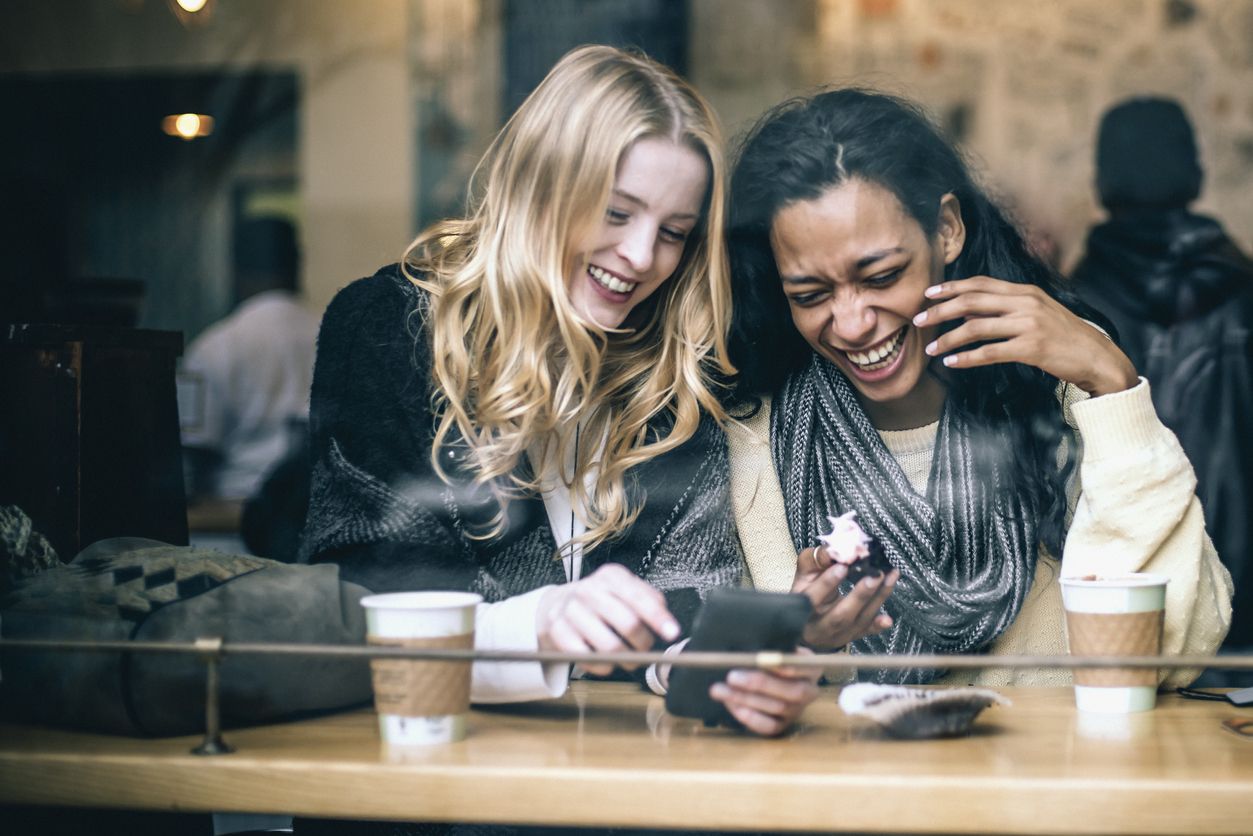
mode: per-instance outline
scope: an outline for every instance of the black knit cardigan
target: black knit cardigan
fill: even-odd
[[[303,561],[338,563],[343,577],[377,592],[428,589],[470,590],[492,602],[565,580],[563,563],[554,556],[556,544],[541,497],[527,496],[507,503],[507,524],[501,535],[482,540],[499,508],[489,493],[455,477],[451,486],[439,479],[430,462],[434,423],[430,406],[429,345],[421,314],[425,296],[392,265],[339,291],[326,312],[319,337],[310,411],[313,470],[310,504],[302,548]],[[583,575],[609,562],[619,562],[663,592],[686,633],[702,598],[712,588],[740,583],[742,561],[730,508],[726,438],[713,420],[706,418],[693,438],[674,451],[634,468],[628,475],[628,495],[644,507],[631,528],[584,554]],[[459,450],[444,448],[441,463],[453,475],[459,473]]]

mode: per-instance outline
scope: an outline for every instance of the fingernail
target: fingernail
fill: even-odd
[[[677,622],[673,621],[668,621],[663,626],[663,637],[668,640],[673,640],[678,638],[680,634],[680,628]]]
[[[726,684],[741,687],[748,685],[748,673],[737,670],[733,670],[726,676]]]
[[[929,298],[933,298],[939,295],[943,292],[943,284],[928,287],[924,292],[924,295]]]
[[[721,681],[710,686],[709,695],[714,699],[721,700],[730,696],[731,692],[729,688]]]
[[[928,316],[927,311],[923,311],[914,316],[912,321],[914,325],[920,326],[926,322]]]
[[[937,353],[938,349],[938,341],[931,341],[925,348],[925,353],[929,355],[933,356]]]
[[[957,357],[953,355],[950,355],[943,358],[943,365],[950,367],[956,365],[958,361]]]
[[[835,563],[832,567],[832,575],[841,581],[847,574],[847,567],[843,564]]]

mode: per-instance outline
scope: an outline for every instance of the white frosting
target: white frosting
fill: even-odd
[[[819,540],[823,543],[832,559],[842,564],[852,564],[857,560],[869,556],[869,538],[855,519],[857,511],[853,510],[838,517],[827,517],[834,528],[831,533],[819,536]]]

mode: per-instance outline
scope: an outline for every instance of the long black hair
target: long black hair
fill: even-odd
[[[794,203],[814,199],[854,178],[891,191],[931,241],[936,234],[942,196],[951,193],[957,198],[966,232],[964,250],[946,269],[946,280],[981,275],[1037,286],[1077,314],[1108,328],[1108,323],[1064,288],[1055,273],[1030,251],[1017,227],[974,181],[962,156],[917,105],[879,92],[857,89],[839,89],[786,101],[768,111],[742,141],[732,175],[729,222],[734,307],[730,354],[739,371],[737,394],[747,398],[772,392],[810,360],[813,351],[793,326],[770,243],[770,229],[778,211]],[[996,443],[980,445],[987,457],[1009,462],[1013,483],[1005,488],[1021,491],[1038,513],[1040,539],[1053,554],[1060,557],[1067,509],[1065,484],[1074,467],[1073,438],[1055,396],[1059,380],[1035,367],[1022,364],[1001,364],[952,372],[947,378],[947,409],[956,410],[972,433]],[[1065,440],[1067,454],[1059,469],[1059,450]]]

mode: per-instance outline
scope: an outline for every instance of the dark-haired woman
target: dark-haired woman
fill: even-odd
[[[741,539],[755,585],[805,591],[819,608],[806,639],[819,650],[847,646],[853,653],[1064,653],[1059,576],[1152,571],[1169,575],[1164,652],[1212,652],[1230,624],[1231,583],[1204,531],[1192,467],[1153,411],[1147,384],[1087,310],[1031,255],[1016,228],[975,183],[960,155],[917,107],[868,90],[837,90],[784,103],[766,114],[745,140],[733,175],[730,220],[735,309],[732,351],[743,395],[762,406],[746,422],[751,433],[733,433],[733,490]],[[830,517],[849,511],[884,547],[894,571],[848,585],[844,568],[815,546]],[[1068,672],[990,670],[953,679],[991,684],[1064,684]],[[928,682],[942,670],[863,671],[881,681]],[[1196,674],[1177,671],[1166,676],[1173,685]]]

